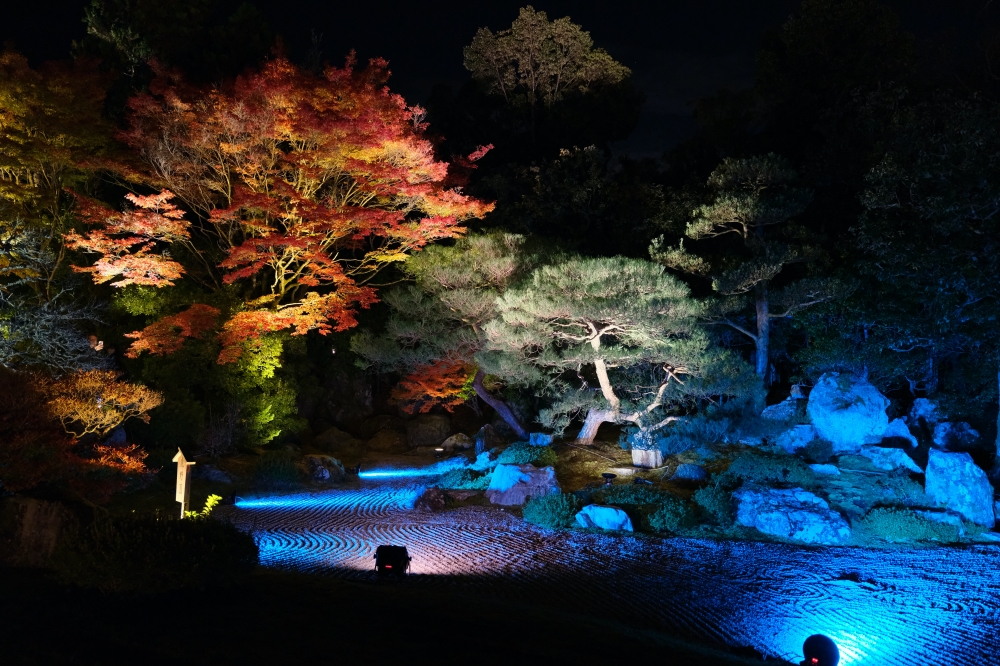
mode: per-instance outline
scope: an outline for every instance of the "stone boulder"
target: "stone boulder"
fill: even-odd
[[[229,474],[211,465],[205,464],[200,464],[193,468],[195,477],[204,480],[217,483],[231,484],[233,481]]]
[[[890,440],[889,444],[896,441],[905,442],[908,447],[916,447],[918,444],[918,440],[910,431],[906,423],[903,419],[893,419],[887,426],[885,431],[882,436],[883,441]]]
[[[557,481],[553,467],[536,468],[533,464],[515,465],[499,464],[494,470],[486,494],[491,503],[506,506],[521,506],[531,497],[538,497],[561,492]]]
[[[382,430],[388,429],[402,432],[406,430],[406,420],[396,415],[385,415],[383,414],[370,417],[362,422],[355,430],[360,438],[364,440],[368,440],[375,436],[375,434]]]
[[[737,502],[737,521],[742,525],[754,528],[767,534],[805,543],[831,545],[842,545],[850,539],[851,531],[847,522],[840,514],[830,508],[825,500],[801,488],[785,489],[759,489],[745,488],[734,493],[734,498]]]
[[[628,515],[619,507],[592,504],[584,507],[575,517],[575,523],[584,528],[595,528],[620,531],[633,531],[632,523]]]
[[[780,434],[776,437],[774,442],[776,446],[791,454],[805,447],[818,438],[818,433],[815,427],[811,425],[798,425]]]
[[[308,455],[306,458],[306,465],[312,479],[316,481],[338,483],[342,482],[346,480],[346,472],[341,462],[335,458],[329,456],[315,455]]]
[[[893,471],[897,469],[904,469],[915,474],[924,472],[908,454],[905,450],[898,448],[869,445],[861,447],[857,453],[871,461],[872,465],[878,469],[889,471]]]
[[[504,445],[505,441],[492,425],[486,424],[478,431],[475,437],[475,453],[479,455],[494,448]]]
[[[444,510],[446,505],[446,497],[445,492],[437,488],[428,488],[421,496],[416,499],[413,508],[415,511],[426,512],[436,512]]]
[[[926,398],[916,398],[908,416],[911,424],[918,425],[921,418],[931,425],[936,424],[940,419],[940,414],[935,404]]]
[[[963,422],[939,422],[934,426],[933,437],[933,446],[943,450],[958,452],[967,452],[979,449],[982,445],[980,434],[967,423]]]
[[[357,448],[362,447],[362,442],[351,435],[336,427],[331,427],[315,437],[312,442],[313,445],[323,451],[338,451],[346,449]]]
[[[649,449],[643,449],[631,448],[631,454],[633,465],[636,467],[651,469],[662,467],[664,463],[664,456],[662,451],[657,448]]]
[[[474,445],[474,440],[470,437],[462,433],[458,433],[447,438],[440,446],[446,451],[463,450],[471,449]]]
[[[807,413],[811,422],[821,437],[831,442],[835,454],[857,452],[862,445],[879,443],[888,425],[888,418],[885,411],[890,401],[867,381],[836,373],[826,373],[819,379],[809,395]]]
[[[424,446],[438,447],[451,433],[451,426],[450,419],[446,416],[431,414],[421,414],[406,423],[406,440],[409,447],[414,448]]]
[[[779,403],[766,407],[760,414],[761,418],[768,420],[783,421],[792,421],[798,416],[798,404],[796,398],[790,397]]]
[[[371,451],[387,453],[400,453],[408,450],[406,437],[403,433],[393,430],[386,429],[378,431],[368,442],[366,447]]]
[[[681,463],[676,469],[670,479],[674,481],[697,482],[701,482],[708,479],[708,474],[702,466],[690,463]]]
[[[544,433],[529,433],[529,444],[533,446],[551,446],[553,442],[553,435]]]
[[[982,526],[993,527],[995,520],[993,497],[993,489],[985,472],[973,463],[971,456],[967,453],[947,453],[930,449],[925,481],[925,491],[928,497],[939,506],[944,507],[962,516],[969,521]]]

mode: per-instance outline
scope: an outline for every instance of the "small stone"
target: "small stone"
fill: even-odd
[[[529,444],[533,446],[550,446],[553,442],[553,435],[544,433],[529,433]]]
[[[840,470],[836,465],[830,464],[809,464],[810,469],[812,469],[815,474],[826,476],[838,476],[841,474]]]
[[[877,446],[863,446],[857,454],[869,459],[874,467],[881,470],[890,471],[902,469],[919,474],[923,471],[903,449]]]
[[[926,398],[917,398],[914,402],[909,415],[910,422],[917,426],[921,417],[930,425],[936,424],[940,419],[940,415],[935,404]]]
[[[575,521],[580,527],[632,532],[633,528],[630,518],[623,510],[617,507],[592,504],[584,507],[575,517]]]
[[[708,474],[702,466],[690,463],[681,463],[676,469],[674,473],[670,480],[679,481],[700,482],[708,479]]]
[[[463,433],[458,433],[451,436],[442,442],[441,446],[445,451],[462,450],[471,449],[474,445],[474,440]]]
[[[893,419],[888,425],[882,436],[883,440],[904,440],[909,446],[914,447],[918,446],[918,441],[916,437],[912,435],[907,425],[903,419]]]
[[[981,444],[980,434],[967,423],[963,422],[940,422],[935,425],[933,435],[933,445],[940,449],[949,451],[966,452],[978,449]]]
[[[485,424],[478,432],[475,438],[475,451],[477,456],[492,449],[503,445],[505,441],[490,424]]]
[[[444,510],[446,505],[445,498],[445,494],[442,490],[435,488],[428,488],[415,502],[413,507],[415,511],[426,512],[436,512]]]

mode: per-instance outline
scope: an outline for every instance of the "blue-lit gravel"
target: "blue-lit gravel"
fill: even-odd
[[[641,628],[663,628],[698,639],[752,646],[768,655],[797,659],[805,636],[823,632],[838,641],[844,665],[885,666],[992,664],[1000,662],[1000,546],[887,551],[851,548],[804,548],[768,543],[632,537],[537,528],[495,508],[471,507],[440,513],[422,513],[411,510],[422,489],[414,473],[364,477],[356,489],[242,500],[232,517],[255,531],[264,565],[358,579],[370,577],[374,547],[380,543],[406,545],[414,559],[408,585],[459,585],[488,594],[609,616]]]

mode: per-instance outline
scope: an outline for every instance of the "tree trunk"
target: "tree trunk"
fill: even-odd
[[[755,341],[756,349],[755,370],[757,375],[763,378],[765,386],[768,384],[767,377],[769,365],[769,337],[770,321],[769,314],[768,281],[758,282],[754,287],[754,294],[756,313],[757,336]]]
[[[529,434],[527,430],[517,417],[509,406],[505,402],[488,391],[482,384],[485,374],[482,369],[478,369],[473,381],[473,387],[478,397],[492,407],[515,432],[521,440],[525,440],[529,439]]]
[[[582,428],[577,438],[577,442],[581,444],[591,444],[594,440],[601,424],[605,422],[614,421],[613,414],[611,410],[595,408],[590,408]]]

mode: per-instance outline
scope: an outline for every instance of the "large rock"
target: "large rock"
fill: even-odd
[[[539,432],[529,433],[529,444],[533,446],[551,446],[553,442],[553,435]]]
[[[368,450],[377,452],[390,453],[396,453],[405,452],[408,448],[406,437],[403,433],[393,430],[386,429],[378,431],[368,442],[367,445]]]
[[[860,448],[857,454],[869,459],[874,467],[881,470],[892,471],[900,468],[917,474],[924,472],[903,449],[892,447],[887,447],[871,445]]]
[[[451,433],[451,426],[450,419],[446,416],[430,414],[421,414],[406,423],[406,436],[408,447],[413,448],[424,446],[439,446]]]
[[[361,446],[362,442],[351,435],[336,427],[331,427],[319,435],[314,438],[312,444],[319,449],[326,451],[338,451],[353,448],[357,448]]]
[[[211,482],[229,484],[233,483],[232,478],[225,472],[211,465],[205,464],[199,464],[194,467],[194,477],[206,480]]]
[[[786,489],[748,489],[739,490],[733,494],[737,502],[737,521],[742,525],[754,528],[764,533],[805,543],[832,545],[844,544],[850,539],[851,533],[849,525],[839,513],[830,509],[825,500],[800,488]]]
[[[475,436],[475,451],[477,455],[503,445],[505,441],[501,435],[497,432],[493,426],[485,423]]]
[[[470,437],[462,433],[458,433],[445,439],[441,446],[445,451],[462,450],[471,449],[474,445],[474,440]]]
[[[949,451],[964,452],[972,451],[981,448],[981,435],[966,422],[939,422],[934,426],[933,437],[933,445],[938,448]]]
[[[993,498],[993,489],[985,472],[973,463],[971,456],[967,453],[947,453],[930,449],[925,481],[925,492],[932,501],[961,515],[967,520],[982,526],[993,527],[995,520]]]
[[[648,449],[640,449],[632,448],[631,451],[632,462],[635,467],[653,469],[662,467],[664,462],[664,456],[662,451],[658,448]]]
[[[415,502],[413,507],[415,511],[426,512],[434,512],[443,511],[446,506],[446,495],[441,489],[435,488],[428,488]]]
[[[883,440],[905,442],[907,446],[914,447],[918,446],[918,440],[910,431],[905,421],[897,418],[889,422],[882,436]]]
[[[335,458],[329,456],[315,455],[306,456],[306,463],[312,479],[321,482],[329,482],[338,483],[346,480],[346,472],[341,462]]]
[[[818,433],[815,427],[811,425],[798,425],[778,435],[775,440],[774,444],[791,454],[805,447],[813,441],[818,438]]]
[[[0,502],[0,562],[16,566],[39,567],[47,566],[54,550],[62,534],[76,524],[76,518],[70,509],[58,502],[40,500],[31,498],[14,497]]]
[[[361,439],[368,440],[375,436],[375,434],[382,430],[388,429],[402,432],[406,430],[406,420],[398,416],[381,414],[369,418],[360,423],[355,430]]]
[[[530,464],[520,465],[499,464],[494,470],[486,494],[491,503],[508,506],[523,505],[529,498],[543,496],[560,492],[560,488],[556,479],[554,469],[550,467],[538,468]]]
[[[807,413],[820,436],[832,443],[835,454],[857,452],[862,445],[879,443],[888,425],[888,418],[885,411],[890,401],[867,381],[836,373],[827,373],[820,378],[809,395]]]
[[[798,403],[796,398],[790,397],[779,403],[766,407],[760,414],[761,418],[769,420],[784,421],[792,421],[797,417],[798,411]]]
[[[575,517],[576,524],[584,528],[595,528],[622,531],[633,531],[633,527],[629,517],[621,508],[610,506],[592,504],[584,507]]]

